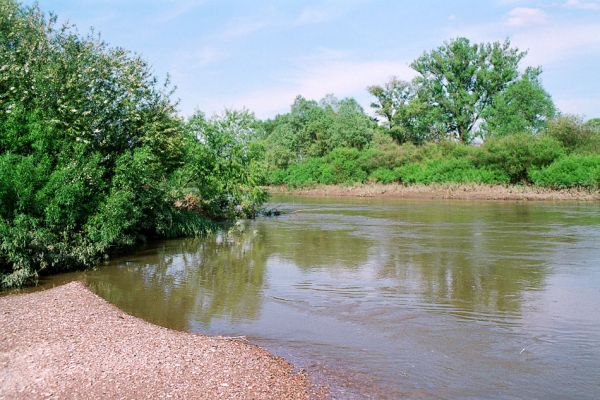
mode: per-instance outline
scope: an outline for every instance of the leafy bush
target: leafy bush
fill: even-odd
[[[323,181],[327,181],[333,176],[325,169],[325,165],[320,158],[312,158],[300,163],[293,165],[287,169],[284,183],[293,187],[299,187],[323,183]]]
[[[531,179],[537,185],[554,188],[561,188],[584,187],[593,189],[600,187],[600,155],[591,155],[585,156],[571,155],[562,158],[558,160],[546,167],[539,170],[535,170],[531,172]]]
[[[403,183],[418,183],[422,184],[437,183],[485,183],[489,184],[498,183],[507,183],[509,179],[507,175],[501,170],[496,170],[484,167],[477,167],[466,159],[438,159],[427,161],[423,163],[412,163],[402,167],[398,168],[397,173]]]
[[[582,119],[576,116],[567,115],[562,116],[550,121],[547,128],[547,134],[560,142],[566,148],[571,151],[584,151],[600,152],[600,130],[596,128],[593,122],[584,124]]]
[[[479,165],[490,167],[490,168],[504,171],[508,176],[511,183],[516,183],[528,180],[528,171],[531,169],[537,169],[548,165],[565,154],[563,147],[556,139],[548,136],[535,136],[523,134],[518,135],[511,135],[491,140],[485,144],[481,160],[479,160]]]
[[[327,155],[323,160],[330,166],[326,171],[331,173],[331,182],[320,182],[323,183],[342,183],[346,184],[351,183],[358,183],[362,182],[366,179],[367,174],[360,166],[359,160],[362,152],[355,148],[337,148]]]
[[[0,207],[0,287],[23,285],[40,274],[94,265],[100,258],[150,237],[170,237],[203,233],[212,226],[207,220],[254,215],[267,196],[259,186],[265,182],[264,148],[250,140],[255,133],[257,123],[252,114],[233,112],[208,121],[196,116],[185,124],[176,114],[168,82],[160,86],[146,62],[124,50],[111,48],[94,37],[82,37],[74,30],[55,26],[55,18],[47,19],[37,6],[23,7],[13,0],[1,0],[0,5]]]
[[[386,184],[396,182],[400,177],[398,173],[397,169],[394,170],[381,167],[373,171],[369,176],[369,180],[377,182]]]
[[[368,172],[371,172],[378,168],[385,168],[392,169],[394,168],[415,160],[418,151],[416,146],[411,143],[407,143],[400,145],[393,142],[364,150],[359,157],[359,164],[362,169]]]

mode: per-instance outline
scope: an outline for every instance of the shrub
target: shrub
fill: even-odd
[[[414,161],[417,151],[417,147],[411,143],[407,143],[400,145],[392,142],[373,148],[368,149],[362,152],[359,158],[359,164],[362,169],[369,173],[380,167],[385,168],[392,169],[410,162]]]
[[[566,148],[572,151],[600,151],[600,130],[596,129],[594,123],[583,123],[582,119],[576,116],[566,115],[549,121],[547,129],[547,134],[557,140]]]
[[[313,185],[318,183],[322,183],[323,180],[328,180],[323,178],[324,170],[324,165],[321,159],[317,158],[312,158],[303,162],[290,166],[286,171],[285,183],[290,186],[295,187],[299,187]],[[326,177],[327,179],[331,176],[325,171]]]
[[[511,183],[516,183],[528,180],[528,171],[531,169],[537,169],[548,165],[565,154],[564,150],[560,143],[554,138],[547,136],[535,136],[524,134],[517,135],[510,135],[497,139],[491,140],[485,144],[481,160],[479,160],[479,165],[486,166],[492,169],[504,171],[509,178]]]
[[[397,173],[403,183],[418,183],[422,184],[437,183],[485,183],[489,184],[498,183],[507,183],[509,179],[507,175],[502,171],[484,167],[477,167],[466,159],[440,159],[436,160],[432,160],[422,163],[412,163],[402,167],[398,168]]]
[[[206,218],[219,219],[255,215],[260,204],[265,201],[265,192],[258,187],[264,180],[263,149],[249,140],[257,125],[253,115],[246,112],[228,112],[224,117],[208,120],[193,118],[185,124],[177,115],[168,83],[160,85],[146,62],[122,49],[111,48],[94,36],[81,37],[74,29],[57,27],[55,18],[47,19],[37,6],[22,6],[14,0],[0,0],[0,205],[0,287],[18,286],[36,278],[39,274],[95,265],[98,260],[148,237],[168,237],[203,233],[210,225]]]
[[[369,176],[369,180],[385,184],[394,182],[398,180],[399,176],[397,170],[388,169],[381,167],[373,171]]]
[[[332,177],[331,182],[319,182],[322,183],[342,183],[346,184],[351,183],[357,183],[364,182],[368,174],[361,168],[359,160],[361,155],[360,151],[354,148],[339,148],[334,150],[323,159],[329,166]]]
[[[287,176],[287,169],[283,168],[279,168],[270,172],[267,179],[269,185],[281,185],[285,183],[286,183],[285,180]]]
[[[575,187],[598,188],[600,184],[600,155],[591,155],[585,156],[572,155],[561,158],[550,165],[539,170],[535,170],[531,172],[531,179],[537,185],[554,188],[570,188]]]

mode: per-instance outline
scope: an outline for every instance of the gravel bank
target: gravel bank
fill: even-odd
[[[304,374],[295,372],[289,363],[256,346],[237,340],[179,332],[156,326],[124,313],[89,291],[83,283],[75,282],[42,292],[0,297],[0,399],[79,398],[84,399],[97,398],[139,399],[144,398],[215,399],[304,399],[322,396],[312,392],[307,378]]]
[[[273,186],[268,188],[271,194],[285,194],[311,196],[346,196],[384,198],[429,199],[489,200],[519,200],[523,201],[536,200],[569,201],[600,201],[600,191],[593,191],[582,189],[573,189],[555,190],[538,187],[510,185],[457,184],[404,185],[398,184],[360,184],[351,186],[335,185],[319,185],[314,187],[293,189],[282,186]]]

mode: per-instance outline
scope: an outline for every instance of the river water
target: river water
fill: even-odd
[[[209,239],[175,240],[155,243],[84,275],[92,290],[129,313],[161,325],[180,330],[230,336],[241,335],[306,369],[318,382],[331,384],[333,398],[457,398],[600,399],[600,203],[424,201],[275,197],[272,205],[288,212],[282,216],[245,221]]]

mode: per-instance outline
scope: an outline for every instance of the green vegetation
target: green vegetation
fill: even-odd
[[[144,61],[122,49],[111,48],[93,36],[82,37],[69,28],[57,26],[54,18],[47,19],[36,7],[24,7],[11,0],[0,0],[0,205],[0,287],[21,286],[40,274],[91,266],[105,256],[149,238],[194,235],[206,232],[213,220],[255,215],[266,194],[259,187],[264,175],[262,147],[248,143],[257,123],[250,114],[229,112],[222,116],[207,120],[198,114],[186,122],[176,115],[168,83],[160,85]]]
[[[426,52],[411,64],[418,76],[410,83],[393,78],[385,84],[370,86],[367,91],[375,98],[371,106],[378,119],[369,124],[367,115],[358,106],[351,109],[352,120],[362,122],[361,129],[347,129],[343,140],[332,134],[337,129],[331,119],[323,119],[324,105],[338,103],[332,95],[318,103],[299,98],[289,113],[265,122],[265,137],[261,139],[270,149],[272,156],[267,158],[270,184],[288,184],[294,187],[318,184],[346,184],[371,182],[412,184],[445,183],[532,184],[558,188],[579,187],[595,189],[599,186],[596,155],[600,154],[600,124],[597,119],[585,122],[578,117],[559,115],[550,96],[542,87],[541,68],[526,68],[520,73],[519,64],[525,53],[511,47],[510,42],[473,44],[464,38],[457,38],[430,52]],[[294,130],[284,129],[285,121],[294,121]],[[573,160],[585,160],[576,171]],[[280,131],[290,132],[282,141]],[[302,148],[290,146],[291,143],[302,143]],[[319,144],[327,137],[327,147]],[[571,170],[573,179],[566,179]]]
[[[600,184],[600,122],[558,115],[551,98],[542,86],[540,68],[518,68],[525,53],[511,47],[510,42],[474,44],[461,37],[419,57],[412,65],[418,76],[410,83],[393,78],[388,83],[368,87],[376,119],[369,116],[354,99],[329,95],[317,102],[297,96],[289,112],[262,122],[246,111],[230,111],[208,118],[200,112],[186,120],[177,115],[169,82],[161,84],[143,59],[120,48],[111,48],[93,35],[83,36],[45,16],[36,6],[26,7],[13,0],[0,0],[0,239],[0,287],[20,286],[35,279],[39,274],[92,266],[102,259],[147,239],[199,235],[209,230],[214,221],[256,216],[266,199],[265,184],[305,185],[374,182],[428,183],[441,182],[539,185],[554,188],[584,187],[596,190]]]

